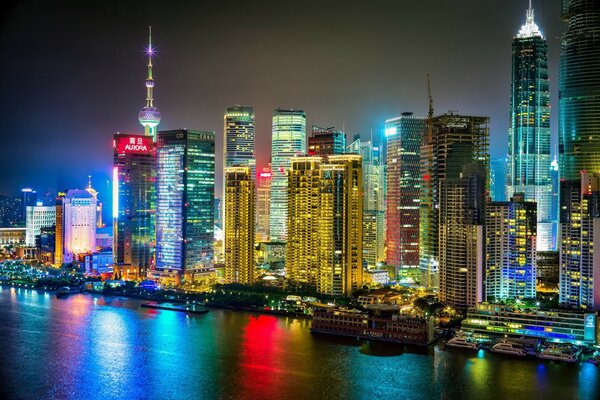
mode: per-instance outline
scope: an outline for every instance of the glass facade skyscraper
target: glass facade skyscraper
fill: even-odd
[[[353,143],[348,146],[347,151],[350,153],[361,154],[362,158],[363,184],[364,197],[363,206],[363,263],[369,269],[373,269],[377,267],[377,263],[385,260],[385,172],[385,166],[382,160],[382,147],[378,144],[374,144],[372,140],[366,141],[361,141],[360,137],[356,137]]]
[[[600,0],[562,0],[562,19],[568,23],[568,31],[562,35],[560,65],[559,98],[559,165],[562,179],[578,181],[582,170],[593,172],[600,171],[600,46],[599,42],[600,28]]]
[[[215,157],[215,134],[210,132],[187,130],[159,131],[157,153],[157,170],[156,269],[166,278],[172,278],[177,282],[184,278],[186,274],[211,268],[213,259],[214,210]]]
[[[426,127],[426,119],[413,117],[411,113],[403,113],[399,117],[387,120],[385,124],[385,133],[387,141],[387,153],[386,234],[386,260],[388,265],[397,268],[419,268],[419,244],[420,186],[421,182],[420,165],[420,148]]]
[[[252,179],[255,179],[255,116],[253,106],[238,105],[227,108],[224,118],[224,167],[241,166],[247,166],[251,168],[252,174]]]
[[[555,220],[552,215],[551,149],[550,108],[547,52],[548,48],[546,40],[535,23],[533,9],[527,9],[526,21],[513,41],[512,48],[512,85],[510,114],[511,122],[509,133],[507,197],[511,199],[514,193],[524,193],[525,201],[533,201],[537,203],[537,250],[542,251],[554,250],[555,246],[552,233]]]
[[[144,278],[152,263],[155,240],[155,182],[156,174],[154,142],[152,137],[143,135],[127,135],[115,134],[113,142],[113,249],[114,271],[125,279],[133,279]]]
[[[303,110],[293,110],[277,109],[273,112],[272,129],[271,169],[272,177],[271,183],[270,232],[271,240],[285,240],[287,236],[287,197],[288,183],[287,172],[290,167],[292,157],[306,154],[306,116]]]

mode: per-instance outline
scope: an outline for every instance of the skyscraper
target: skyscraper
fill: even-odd
[[[387,249],[386,260],[388,265],[396,268],[396,272],[401,268],[419,268],[419,209],[421,177],[420,172],[420,148],[426,125],[426,119],[413,117],[411,112],[404,112],[401,116],[385,121],[385,133],[387,141],[387,163],[386,241]]]
[[[64,262],[69,260],[69,257],[65,261],[64,254],[64,200],[66,193],[62,192],[58,192],[56,197],[55,208],[55,226],[54,265],[57,267],[61,267]]]
[[[288,173],[288,238],[286,246],[286,276],[294,282],[306,284],[316,287],[320,262],[318,250],[319,244],[319,230],[321,203],[320,191],[321,185],[321,171],[322,157],[313,156],[293,157],[291,163],[291,167]]]
[[[385,189],[385,166],[382,162],[382,150],[379,144],[374,144],[372,140],[361,142],[360,137],[356,137],[354,141],[346,150],[350,153],[361,154],[362,158],[363,184],[364,191],[363,212],[363,262],[369,270],[375,268],[377,263],[385,260],[385,209],[384,205]]]
[[[37,202],[37,192],[30,188],[25,188],[21,190],[22,195],[21,202],[21,207],[22,211],[21,216],[21,223],[24,227],[26,224],[27,207],[36,206]]]
[[[497,301],[509,299],[536,298],[536,230],[537,224],[536,203],[525,201],[522,193],[514,193],[512,199],[507,202],[491,202],[486,206],[486,294],[488,301]]]
[[[224,173],[225,197],[225,229],[224,233],[225,267],[225,282],[230,283],[250,284],[254,282],[255,265],[254,254],[255,217],[254,212],[255,208],[254,199],[255,191],[252,170],[248,165],[243,167],[226,167]]]
[[[600,172],[590,173],[583,171],[579,182],[575,181],[561,181],[560,196],[561,209],[560,214],[560,247],[559,288],[559,301],[563,306],[588,308],[600,311],[600,252],[596,250],[600,247]]]
[[[257,183],[256,218],[256,237],[257,241],[268,241],[270,236],[270,227],[269,223],[270,219],[270,194],[272,174],[270,168],[263,168],[261,172],[258,175]]]
[[[312,133],[308,140],[308,155],[317,155],[321,156],[337,154],[343,154],[346,149],[346,136],[344,132],[335,130],[334,127],[323,128],[312,125]]]
[[[154,106],[153,91],[155,84],[153,77],[152,66],[152,57],[155,53],[155,49],[152,47],[151,36],[151,27],[149,27],[148,47],[146,49],[146,54],[148,57],[147,76],[145,84],[146,88],[146,105],[140,111],[138,115],[138,119],[140,123],[144,128],[144,134],[147,136],[151,136],[154,142],[156,142],[156,137],[157,127],[160,123],[161,117],[159,110]]]
[[[86,190],[79,190],[69,190],[64,198],[63,203],[64,210],[63,214],[64,242],[64,253],[78,255],[95,252],[96,246],[96,225],[97,199],[90,193]]]
[[[486,172],[482,162],[473,161],[465,164],[464,158],[465,152],[461,151],[454,151],[447,158],[449,174],[439,184],[439,217],[438,232],[439,240],[438,248],[439,254],[439,297],[440,301],[462,310],[472,307],[483,300],[485,257],[485,233],[484,228],[485,220]],[[462,144],[454,148],[461,147],[468,147]],[[462,166],[462,170],[455,169]]]
[[[152,264],[155,240],[155,187],[156,173],[154,144],[151,137],[143,135],[129,135],[115,134],[113,142],[113,231],[113,250],[114,272],[126,279],[143,279]]]
[[[156,268],[161,277],[169,281],[180,282],[187,274],[191,275],[212,269],[213,255],[215,156],[215,134],[211,132],[185,130],[161,131],[158,135],[157,158],[157,202],[156,225]]]
[[[271,161],[272,167],[270,221],[270,230],[271,238],[277,240],[283,240],[287,239],[287,182],[288,184],[287,172],[291,164],[291,158],[297,155],[304,155],[306,152],[306,116],[303,110],[293,110],[277,109],[273,112],[272,135],[272,152]]]
[[[440,196],[441,187],[444,181],[450,177],[454,179],[463,171],[466,165],[474,162],[481,163],[483,170],[487,171],[489,167],[489,155],[488,151],[489,135],[489,117],[483,117],[458,115],[451,112],[439,116],[430,118],[430,126],[431,134],[425,135],[425,140],[421,149],[421,164],[422,184],[427,190],[421,190],[421,202],[420,223],[421,227],[420,240],[420,265],[424,276],[423,281],[426,286],[437,286],[440,265],[439,256],[439,222],[442,210]],[[485,179],[485,193],[489,192],[487,179]]]
[[[319,274],[317,280],[317,290],[321,293],[337,296],[348,296],[363,286],[362,239],[363,211],[362,168],[361,155],[350,154],[328,156],[326,161],[321,166],[320,200],[319,211],[318,240]]]
[[[598,42],[598,31],[600,24],[600,0],[562,0],[562,19],[569,24],[567,32],[563,34],[561,44],[559,91],[559,145],[561,178],[570,181],[580,181],[580,171],[586,170],[592,172],[600,171],[600,46]]]
[[[224,167],[239,166],[247,166],[251,168],[252,172],[252,177],[254,180],[255,168],[255,114],[252,106],[237,105],[227,108],[224,117]]]
[[[510,111],[511,123],[509,133],[507,197],[511,198],[514,193],[524,193],[525,201],[533,201],[537,203],[537,251],[547,251],[555,248],[552,238],[553,221],[552,216],[551,150],[550,109],[547,54],[548,48],[546,40],[535,23],[533,8],[528,8],[526,15],[526,21],[514,39],[512,46],[512,86]]]

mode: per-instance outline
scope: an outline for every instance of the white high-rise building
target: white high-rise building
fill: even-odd
[[[64,250],[65,254],[82,254],[94,252],[96,247],[96,228],[97,206],[97,200],[88,190],[82,190],[76,189],[68,191],[63,203],[64,233]]]
[[[41,233],[41,228],[54,226],[56,222],[56,210],[54,206],[44,206],[39,201],[37,206],[26,206],[26,246],[35,246],[35,237]]]
[[[271,181],[270,220],[270,231],[271,239],[278,240],[286,240],[287,235],[288,178],[287,173],[291,165],[291,157],[306,154],[306,116],[304,110],[292,110],[276,109],[273,114],[272,134]]]

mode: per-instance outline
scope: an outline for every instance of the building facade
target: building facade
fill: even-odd
[[[252,169],[248,166],[243,167],[226,167],[224,173],[225,195],[225,223],[224,240],[225,262],[225,283],[231,283],[252,284],[255,279],[255,259],[254,254],[255,218],[254,214],[255,206],[255,190]]]
[[[163,278],[181,283],[187,273],[194,275],[196,270],[204,270],[212,268],[213,258],[215,161],[215,134],[211,132],[185,130],[161,131],[158,135],[157,158],[157,205],[156,228],[156,269]]]
[[[482,303],[469,310],[466,317],[461,324],[461,330],[466,334],[478,339],[490,339],[502,337],[514,337],[519,338],[523,337],[578,344],[585,343],[593,345],[597,342],[596,337],[596,314],[579,311],[561,310],[543,310],[539,309],[525,310],[518,310],[505,305]]]
[[[560,61],[559,98],[559,157],[561,179],[579,181],[581,171],[600,172],[600,47],[598,43],[598,28],[600,24],[600,8],[598,0],[562,0],[562,19],[568,23],[568,30],[562,35]]]
[[[363,207],[363,262],[367,269],[376,269],[378,263],[385,261],[385,164],[383,163],[382,150],[380,145],[374,144],[372,140],[361,142],[360,137],[356,137],[354,141],[347,149],[348,153],[360,154],[362,157],[364,198]]]
[[[276,109],[273,113],[272,128],[271,169],[272,176],[271,183],[270,218],[270,235],[273,240],[287,240],[287,172],[290,167],[292,157],[306,154],[306,116],[303,110],[294,110]]]
[[[291,167],[288,173],[288,236],[286,248],[286,276],[292,281],[317,287],[317,283],[320,263],[319,254],[317,250],[319,246],[319,230],[321,203],[321,171],[322,157],[313,156],[294,157],[291,162]]]
[[[97,199],[86,190],[76,190],[69,190],[64,198],[63,203],[64,210],[63,215],[64,253],[76,255],[91,253],[96,250],[96,228],[97,206]]]
[[[569,307],[580,307],[600,311],[600,251],[595,251],[600,245],[600,172],[589,173],[582,171],[580,182],[568,181],[561,182],[560,240],[559,301],[562,305]]]
[[[344,132],[338,131],[333,127],[323,128],[312,125],[312,133],[308,140],[308,155],[313,156],[322,156],[338,154],[343,154],[346,150],[346,135]]]
[[[224,117],[224,167],[241,166],[247,166],[251,168],[253,180],[256,171],[255,160],[255,114],[252,106],[242,105],[238,105],[227,108]]]
[[[454,179],[460,175],[466,164],[473,162],[480,164],[484,171],[488,171],[489,165],[489,118],[485,117],[460,115],[451,112],[429,119],[427,131],[421,147],[421,170],[422,188],[420,198],[420,234],[419,238],[420,254],[420,265],[423,276],[422,280],[425,286],[434,287],[441,285],[438,278],[440,273],[439,238],[441,211],[441,187],[448,178]],[[489,192],[489,181],[486,176],[485,193]]]
[[[256,215],[256,241],[268,241],[270,237],[270,195],[272,174],[270,168],[263,168],[257,177]]]
[[[439,190],[439,263],[439,300],[455,308],[462,310],[473,307],[484,299],[485,249],[485,193],[486,171],[481,162],[473,162],[463,166],[463,170],[457,175],[450,174],[440,183]],[[464,159],[458,153],[447,158],[448,164],[462,163]]]
[[[536,213],[537,203],[525,201],[523,193],[514,193],[510,202],[491,202],[486,206],[486,293],[487,301],[496,301],[527,298],[532,299],[536,297],[536,238],[537,218]]]
[[[510,113],[511,117],[511,125],[509,130],[508,169],[507,196],[511,198],[514,193],[523,193],[526,201],[537,202],[537,250],[546,251],[555,249],[552,232],[555,219],[552,215],[551,146],[550,117],[550,103],[547,54],[549,49],[546,40],[535,23],[533,9],[527,9],[526,22],[512,42],[512,79]]]
[[[41,228],[55,226],[56,218],[56,210],[54,206],[44,206],[39,203],[39,205],[29,206],[26,209],[26,237],[25,244],[29,247],[34,247],[36,244],[36,236],[40,235],[41,231]]]
[[[426,119],[413,117],[411,113],[407,112],[396,118],[390,119],[385,122],[385,131],[387,142],[387,159],[386,230],[386,263],[396,269],[419,268],[419,250],[420,186],[421,182],[420,165],[420,146],[426,127]]]
[[[155,188],[156,172],[154,144],[151,137],[143,135],[129,135],[115,134],[113,142],[113,259],[115,265],[115,272],[124,278],[131,279],[144,278],[153,263],[155,240],[155,224],[156,196]]]
[[[321,175],[318,238],[319,273],[317,281],[317,290],[321,293],[336,296],[349,296],[355,291],[361,288],[363,283],[362,241],[363,211],[362,160],[361,155],[350,154],[329,156],[321,166]]]

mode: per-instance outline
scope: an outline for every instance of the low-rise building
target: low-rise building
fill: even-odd
[[[474,308],[468,310],[466,319],[462,321],[462,331],[467,334],[480,339],[489,339],[502,336],[525,337],[578,344],[584,343],[593,345],[598,342],[597,321],[597,314],[593,312],[587,312],[580,310],[546,310],[538,309],[522,310],[501,304],[480,303]]]
[[[433,342],[433,319],[417,318],[399,314],[399,307],[394,305],[385,305],[380,304],[368,306],[368,312],[331,308],[314,310],[311,332],[353,337],[372,340],[421,345],[427,345]]]

